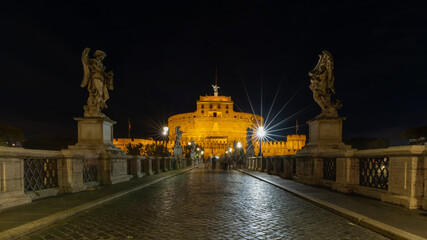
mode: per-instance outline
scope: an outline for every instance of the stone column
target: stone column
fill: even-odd
[[[336,158],[336,182],[332,186],[333,190],[345,193],[349,193],[353,192],[354,187],[359,186],[359,159],[350,156],[348,157],[344,157]]]
[[[172,170],[172,157],[168,157],[166,158],[167,162],[167,168],[168,170]]]
[[[323,177],[323,158],[315,157],[298,157],[296,164],[296,175],[292,178],[296,181],[311,185],[318,185]]]
[[[381,196],[381,200],[387,202],[400,205],[410,209],[416,209],[421,207],[423,202],[424,186],[424,158],[423,154],[425,150],[425,146],[413,145],[409,146],[391,147],[387,149],[388,155],[390,156],[389,171],[388,189],[387,193]]]
[[[424,157],[424,188],[424,192],[423,197],[424,195],[422,202],[422,208],[425,210],[427,210],[427,161],[426,154],[427,156],[427,151],[424,151],[423,155]]]
[[[152,168],[153,170],[152,165],[152,158],[148,157],[144,157],[142,158],[143,160],[144,170],[146,175],[149,176],[153,175],[154,174]]]
[[[12,153],[12,148],[0,147],[0,209],[2,209],[27,203],[31,202],[31,198],[25,194],[24,189],[24,161],[16,156],[14,157]]]
[[[293,173],[292,164],[292,158],[288,157],[282,157],[283,165],[283,171],[279,173],[280,176],[284,178],[288,179],[292,178],[292,171]]]
[[[60,170],[60,174],[58,174],[58,184],[61,192],[72,193],[82,191],[87,189],[87,186],[83,182],[83,169],[84,153],[82,152],[73,151],[68,149],[61,150],[64,157],[62,160],[62,166]]]
[[[142,172],[143,167],[142,164],[142,157],[140,156],[129,156],[131,157],[130,162],[130,174],[135,178],[140,178],[144,176],[145,174],[146,173]]]
[[[161,172],[160,169],[160,159],[155,157],[149,157],[152,161],[152,170],[154,174],[159,174]]]
[[[166,164],[166,159],[165,157],[161,157],[160,160],[160,171],[164,172],[167,171]]]

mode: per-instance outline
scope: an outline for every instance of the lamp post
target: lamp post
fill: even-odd
[[[262,149],[263,138],[265,137],[266,133],[263,127],[264,126],[261,126],[258,128],[256,133],[260,140],[260,147],[259,156],[263,157],[261,156],[263,156]]]
[[[169,129],[169,128],[166,126],[167,127],[163,127],[163,134],[165,137],[165,155],[167,155],[167,150],[168,152],[167,147],[168,141]]]

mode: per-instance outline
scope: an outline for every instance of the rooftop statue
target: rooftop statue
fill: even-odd
[[[108,90],[113,90],[113,71],[105,72],[106,68],[103,62],[104,58],[106,57],[106,53],[100,50],[96,50],[93,55],[94,58],[89,58],[90,48],[85,48],[82,53],[81,59],[83,66],[84,73],[83,80],[81,84],[81,88],[87,87],[89,94],[87,105],[84,106],[85,113],[84,114],[85,117],[102,117],[106,116],[100,111],[104,108],[107,108],[106,102],[109,98]]]
[[[314,100],[318,103],[322,110],[322,112],[318,117],[338,117],[337,110],[341,108],[342,106],[341,102],[337,99],[334,103],[331,99],[332,92],[335,95],[334,82],[335,78],[333,73],[334,67],[333,57],[329,51],[324,50],[319,56],[319,60],[316,66],[313,70],[308,73],[311,78],[311,83],[309,87],[312,91]]]
[[[217,85],[210,85],[213,87],[214,91],[214,95],[217,96],[218,96],[218,89],[221,88]]]

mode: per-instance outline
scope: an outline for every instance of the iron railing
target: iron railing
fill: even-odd
[[[334,181],[336,181],[336,158],[323,158],[323,179]]]
[[[57,163],[57,159],[33,158],[24,159],[24,192],[34,191],[58,187]]]
[[[377,157],[375,158],[360,158],[359,160],[360,166],[359,171],[360,169],[360,185],[363,186],[387,190],[388,186],[389,168],[388,170],[389,162],[389,157]]]
[[[97,181],[97,160],[95,159],[86,159],[86,157],[83,161],[83,182],[85,183],[95,181]]]

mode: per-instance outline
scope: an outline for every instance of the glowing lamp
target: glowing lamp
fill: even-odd
[[[261,125],[257,130],[257,132],[256,133],[259,138],[263,138],[266,134],[266,133],[263,127]]]

